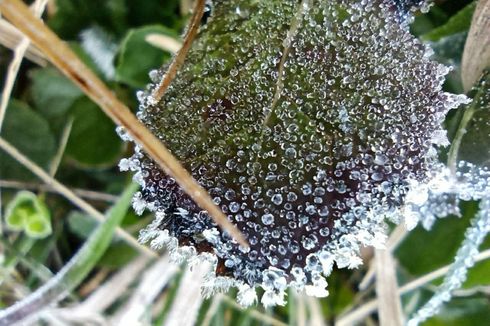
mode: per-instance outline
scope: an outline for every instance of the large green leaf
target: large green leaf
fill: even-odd
[[[3,126],[1,135],[22,153],[38,164],[43,168],[47,168],[56,151],[56,142],[51,130],[48,122],[40,115],[25,104],[16,100],[12,100],[9,104]],[[33,178],[32,174],[7,154],[0,150],[0,179],[7,179],[29,180]]]
[[[123,145],[120,139],[115,132],[115,125],[102,111],[97,105],[87,98],[83,97],[75,102],[71,109],[71,113],[74,118],[73,126],[71,131],[66,150],[67,155],[81,164],[90,167],[96,167],[113,165],[122,152]]]
[[[137,88],[141,88],[149,82],[148,71],[159,68],[162,64],[170,59],[171,54],[155,47],[146,41],[146,37],[151,34],[159,34],[169,36],[177,39],[177,35],[171,30],[162,26],[154,25],[156,26],[147,26],[129,31],[127,35],[124,39],[121,45],[117,61],[116,72],[116,77],[118,81],[125,83]]]
[[[52,117],[56,117],[65,115],[76,100],[83,94],[81,90],[58,71],[53,68],[45,68],[43,69],[36,69],[31,72],[32,87],[31,90],[33,100],[36,108],[38,108],[45,116]]]
[[[178,8],[180,0],[150,1],[128,0],[108,0],[104,1],[94,0],[56,0],[57,10],[53,16],[48,18],[48,24],[52,28],[64,39],[76,39],[81,31],[94,25],[100,26],[118,36],[122,36],[130,27],[137,27],[146,24],[163,24],[171,28],[180,28],[182,23]]]
[[[425,230],[421,225],[410,232],[407,237],[396,251],[396,257],[405,270],[414,276],[423,275],[452,262],[455,254],[464,238],[464,233],[470,222],[477,205],[473,203],[464,205],[467,207],[466,213],[461,219],[453,216],[443,219],[438,220],[430,230]],[[437,247],[437,250],[432,249]]]

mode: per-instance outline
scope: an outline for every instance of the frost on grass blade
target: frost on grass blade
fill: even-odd
[[[455,259],[442,283],[438,288],[433,297],[421,308],[412,316],[408,323],[409,326],[416,326],[426,320],[430,317],[438,313],[443,304],[451,299],[452,291],[460,288],[463,284],[467,277],[468,269],[474,265],[475,261],[474,257],[478,254],[478,249],[485,239],[486,235],[490,232],[490,199],[487,197],[480,201],[480,211],[473,221],[471,227],[466,230],[464,242],[458,250]]]
[[[250,304],[256,301],[254,287],[261,286],[265,291],[260,301],[265,305],[285,304],[285,288],[290,286],[313,295],[324,296],[328,294],[324,277],[330,273],[334,263],[340,268],[355,268],[362,263],[358,253],[361,245],[383,246],[385,236],[384,216],[392,216],[402,204],[409,188],[429,182],[437,165],[435,146],[448,144],[441,124],[447,112],[464,102],[466,98],[441,91],[441,86],[449,69],[430,60],[431,51],[408,32],[409,13],[423,6],[426,2],[385,0],[368,1],[262,0],[256,1],[214,0],[212,16],[203,27],[181,70],[160,103],[155,104],[149,96],[154,85],[139,95],[141,103],[138,115],[148,128],[164,142],[210,193],[226,215],[243,233],[250,244],[250,250],[243,249],[225,233],[221,232],[207,215],[149,158],[137,149],[133,157],[120,163],[122,168],[137,171],[135,176],[144,188],[135,198],[135,208],[140,211],[145,207],[155,211],[157,218],[142,234],[142,239],[157,247],[166,245],[180,257],[184,248],[192,247],[205,258],[215,260],[215,271],[205,284],[207,292],[238,285],[241,304]],[[151,74],[156,84],[165,72],[159,71]]]

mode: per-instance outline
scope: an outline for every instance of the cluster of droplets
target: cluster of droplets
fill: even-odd
[[[425,228],[429,230],[437,219],[449,216],[461,216],[459,206],[462,201],[479,200],[486,198],[490,192],[490,172],[487,167],[483,167],[464,161],[460,161],[454,169],[448,168],[441,164],[438,169],[433,169],[434,175],[427,183],[414,185],[410,190],[405,199],[405,204],[402,210],[399,211],[401,217],[410,230],[419,223]]]
[[[209,287],[224,289],[232,285],[238,286],[242,304],[250,304],[256,300],[254,288],[260,285],[265,291],[262,300],[264,305],[284,304],[284,289],[290,286],[313,295],[327,296],[325,275],[329,274],[334,262],[340,267],[355,268],[361,263],[358,253],[361,245],[383,246],[385,236],[384,218],[400,207],[410,189],[429,180],[436,161],[434,146],[448,143],[440,124],[448,111],[466,101],[465,97],[441,92],[441,86],[448,68],[429,60],[430,50],[409,34],[405,18],[415,1],[317,0],[245,1],[230,0],[214,2],[213,16],[203,28],[187,58],[184,66],[160,103],[155,104],[146,92],[140,94],[141,107],[138,116],[153,133],[163,141],[191,172],[194,178],[208,190],[214,201],[249,241],[250,248],[246,250],[217,228],[208,215],[187,196],[173,179],[164,174],[153,161],[137,149],[134,157],[121,161],[121,168],[133,170],[144,189],[135,198],[135,209],[146,207],[156,212],[157,218],[142,234],[143,239],[158,247],[165,243],[178,256],[200,253],[215,260],[217,277],[209,279]],[[151,74],[156,84],[164,72],[159,71]]]

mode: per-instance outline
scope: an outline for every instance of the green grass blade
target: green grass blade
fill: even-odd
[[[116,227],[120,224],[126,213],[130,205],[132,196],[137,189],[137,185],[133,184],[129,186],[116,203],[108,212],[106,221],[98,226],[75,256],[51,279],[41,287],[23,300],[0,312],[0,326],[11,325],[29,317],[38,312],[43,308],[63,298],[81,283],[110,245]]]

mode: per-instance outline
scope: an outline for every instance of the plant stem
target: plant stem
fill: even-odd
[[[235,225],[231,223],[212,200],[208,192],[195,181],[190,174],[171,153],[159,139],[154,136],[114,94],[78,57],[74,52],[37,18],[30,12],[26,5],[19,0],[2,0],[0,4],[0,9],[2,13],[10,22],[31,39],[36,46],[43,51],[47,58],[84,91],[86,95],[99,105],[102,110],[118,125],[123,126],[131,136],[143,149],[167,174],[175,179],[181,187],[202,209],[206,210],[216,223],[227,232],[244,247],[248,247],[248,243]]]
[[[12,306],[0,312],[0,326],[5,326],[14,324],[40,312],[44,308],[62,299],[72,290],[81,283],[110,245],[115,230],[126,214],[131,202],[131,198],[137,189],[137,185],[133,184],[128,187],[114,207],[108,212],[108,217],[91,235],[77,253],[57,274],[41,287],[24,299],[16,303]]]

